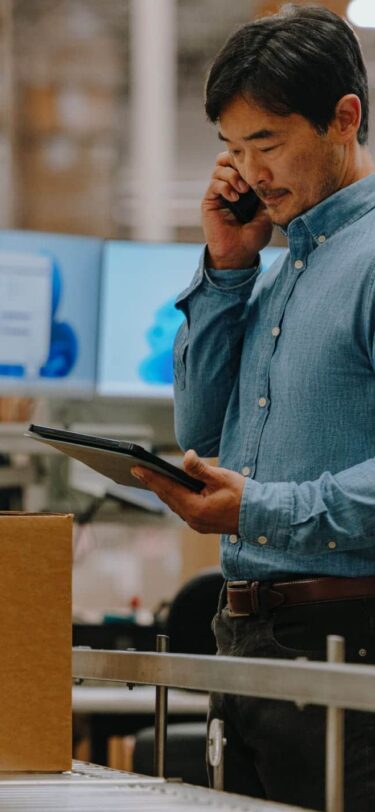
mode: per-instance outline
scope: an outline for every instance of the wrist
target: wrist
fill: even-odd
[[[259,252],[255,252],[246,256],[240,256],[231,255],[220,256],[212,252],[207,245],[206,251],[205,262],[206,268],[210,268],[214,270],[245,270],[253,267],[259,263]]]

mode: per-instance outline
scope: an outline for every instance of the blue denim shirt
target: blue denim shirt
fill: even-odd
[[[246,477],[240,511],[239,536],[222,536],[221,549],[223,573],[227,579],[271,579],[296,574],[327,574],[349,576],[375,573],[375,174],[334,193],[288,225],[289,252],[263,274],[258,267],[246,270],[206,271],[203,258],[189,288],[178,297],[177,306],[187,315],[175,341],[175,396],[176,436],[182,448],[194,448],[202,456],[219,456],[221,466],[243,473]]]

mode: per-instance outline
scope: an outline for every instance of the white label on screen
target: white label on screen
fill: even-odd
[[[0,252],[0,364],[25,366],[25,376],[35,376],[48,357],[50,344],[52,306],[52,264],[49,258],[32,254],[22,254],[7,252]]]

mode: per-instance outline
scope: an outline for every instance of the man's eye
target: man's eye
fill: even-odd
[[[269,152],[277,148],[280,145],[275,145],[265,148],[259,150],[264,153]]]

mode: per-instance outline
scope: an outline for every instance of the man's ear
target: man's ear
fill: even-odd
[[[334,117],[329,126],[331,136],[337,143],[344,144],[356,138],[361,122],[361,117],[362,113],[360,100],[358,96],[354,94],[347,94],[339,99],[336,105]]]

